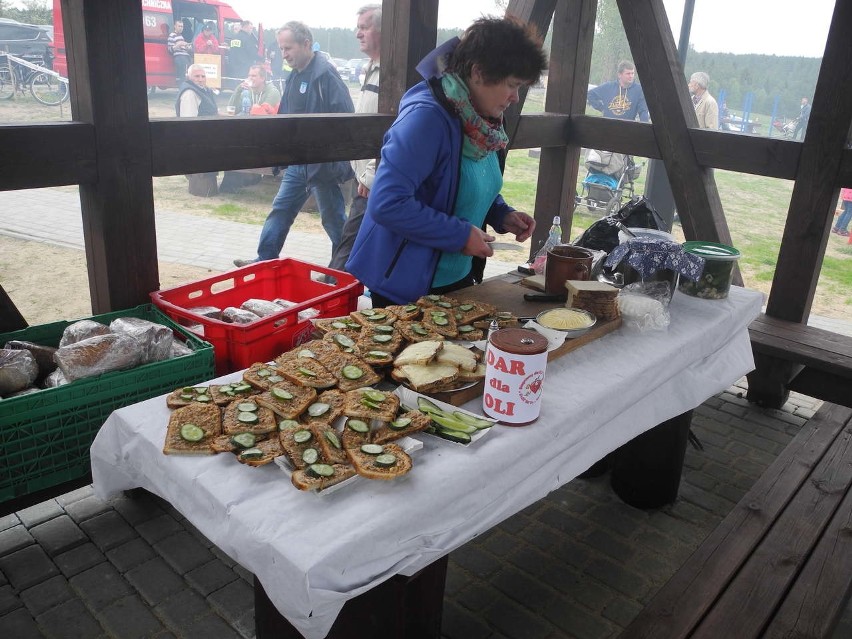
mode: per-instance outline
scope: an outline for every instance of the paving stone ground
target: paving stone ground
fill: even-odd
[[[745,402],[745,380],[707,401],[694,412],[693,427],[705,450],[688,449],[679,499],[659,510],[643,511],[624,505],[610,489],[608,475],[573,481],[449,555],[442,634],[445,639],[602,639],[616,637],[743,495],[819,406],[816,400],[794,394],[782,410],[764,410]],[[171,506],[153,495],[138,490],[103,503],[88,486],[0,519],[0,637],[13,639],[40,638],[253,638],[254,632],[252,576],[207,540]],[[852,637],[852,606],[848,606],[834,639]]]

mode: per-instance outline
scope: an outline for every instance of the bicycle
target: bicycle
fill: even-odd
[[[27,59],[9,54],[0,54],[0,100],[7,100],[12,98],[17,94],[23,95],[28,90],[36,101],[47,106],[56,106],[69,99],[69,93],[68,80],[57,73],[44,67],[44,59],[40,56],[28,56],[32,59]]]

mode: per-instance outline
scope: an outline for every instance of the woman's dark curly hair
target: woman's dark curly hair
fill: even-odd
[[[474,22],[461,37],[461,41],[449,57],[447,71],[458,74],[465,81],[470,79],[474,64],[478,65],[487,84],[495,84],[511,76],[529,83],[537,82],[547,66],[547,59],[542,49],[542,42],[534,28],[512,17],[504,18],[481,18]]]

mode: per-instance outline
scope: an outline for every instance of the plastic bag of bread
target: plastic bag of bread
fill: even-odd
[[[241,324],[246,324],[260,319],[260,316],[253,312],[234,307],[226,307],[223,312],[222,319],[226,322]]]
[[[9,395],[22,390],[33,384],[38,375],[39,369],[34,357],[28,350],[0,349],[0,395]]]
[[[95,336],[58,349],[54,357],[61,371],[69,382],[79,379],[99,375],[107,372],[131,368],[139,364],[142,356],[142,351],[137,340],[126,335],[111,333]]]
[[[170,356],[172,358],[193,354],[195,351],[178,339],[173,339],[171,351]]]
[[[114,333],[127,335],[137,340],[141,349],[141,357],[140,364],[144,364],[169,359],[174,339],[174,335],[171,329],[163,325],[139,318],[133,317],[122,317],[114,320],[110,323],[110,330]]]
[[[88,338],[109,333],[110,331],[109,327],[103,324],[88,319],[75,322],[67,326],[64,330],[58,346],[61,347],[66,346]]]
[[[53,358],[56,348],[42,345],[27,341],[13,340],[8,342],[4,346],[5,349],[19,350],[28,350],[33,356],[39,369],[39,373],[36,382],[44,379],[52,372],[56,369],[56,364]]]
[[[261,299],[251,298],[242,303],[240,307],[241,309],[252,312],[260,317],[265,317],[280,312],[286,308],[275,302]]]
[[[194,313],[208,318],[220,320],[222,319],[222,311],[220,308],[213,306],[198,306],[189,308],[187,310]]]
[[[68,382],[61,370],[57,367],[54,371],[45,378],[43,385],[45,389],[49,388],[53,388],[67,384]]]

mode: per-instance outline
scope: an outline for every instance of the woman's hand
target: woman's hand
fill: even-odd
[[[525,241],[533,234],[536,224],[534,218],[527,214],[519,211],[511,211],[504,216],[503,225],[505,232],[515,233],[515,237],[516,241],[521,242]]]
[[[466,243],[462,250],[462,254],[475,257],[486,258],[493,255],[493,250],[489,243],[494,241],[495,237],[486,233],[478,227],[472,226]]]

